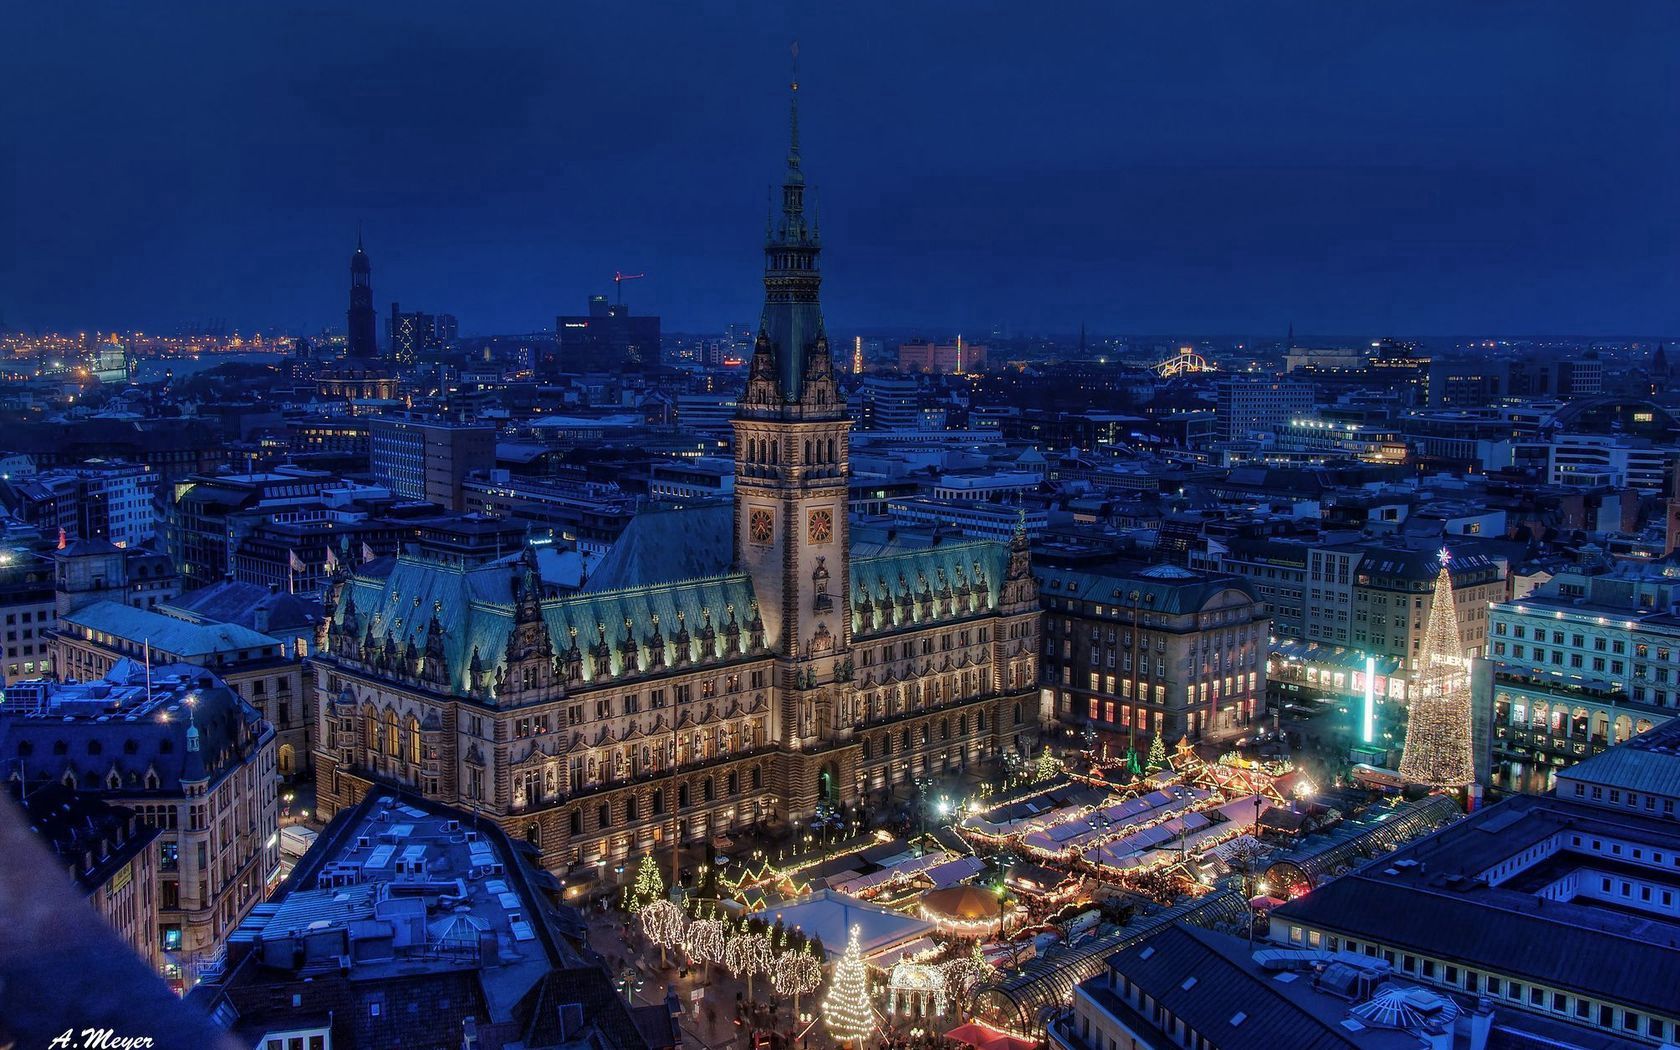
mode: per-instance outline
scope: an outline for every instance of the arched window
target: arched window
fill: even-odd
[[[608,804],[603,803],[598,806],[598,826],[603,830],[610,826],[611,822],[610,808]]]
[[[639,800],[634,796],[630,796],[626,802],[626,820],[633,821],[639,819]]]
[[[804,462],[809,465],[812,461],[812,444],[810,440],[806,440],[804,446]]]
[[[862,757],[865,761],[872,759],[872,747],[869,739],[865,738],[862,742]]]
[[[397,717],[396,712],[392,709],[387,708],[383,715],[385,730],[386,753],[394,757],[398,755],[400,744]]]
[[[1018,700],[1014,705],[1013,716],[1014,714],[1014,724],[1018,725],[1022,723],[1023,719],[1023,706]]]
[[[678,804],[679,808],[685,808],[691,805],[691,796],[689,784],[684,783],[679,785],[678,794]]]
[[[663,814],[665,809],[665,798],[663,789],[657,789],[652,793],[651,808],[652,814],[657,815]]]
[[[709,802],[714,801],[715,797],[715,786],[713,778],[708,776],[703,780],[703,795],[704,801]]]
[[[541,848],[541,835],[539,823],[533,821],[525,829],[525,838],[528,843],[539,849]]]
[[[406,757],[407,761],[416,765],[420,764],[422,751],[420,723],[417,717],[411,714],[407,721],[408,753]]]
[[[728,797],[735,797],[739,792],[739,778],[736,772],[731,771],[727,776],[726,781],[726,789]]]
[[[581,835],[583,822],[580,810],[574,810],[569,814],[570,832],[573,835]]]

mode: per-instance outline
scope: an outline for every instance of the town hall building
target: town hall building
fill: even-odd
[[[425,545],[342,570],[329,584],[314,670],[320,729],[315,759],[320,816],[326,820],[381,785],[395,785],[480,815],[538,846],[548,867],[589,869],[753,824],[807,820],[822,806],[848,806],[891,789],[1032,749],[1042,720],[1037,670],[1039,603],[1024,529],[1004,541],[909,536],[851,528],[847,516],[850,420],[835,375],[819,301],[819,236],[806,214],[798,141],[796,84],[780,216],[767,237],[764,305],[747,383],[734,423],[734,502],[642,513],[579,591],[561,594],[544,586],[535,551],[477,564]]]

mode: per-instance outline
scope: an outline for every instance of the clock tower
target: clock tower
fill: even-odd
[[[765,243],[765,298],[746,387],[733,426],[735,442],[735,566],[752,577],[768,647],[779,657],[780,744],[807,751],[830,737],[836,689],[849,675],[848,489],[850,420],[837,384],[819,301],[819,239],[816,226],[806,215],[798,138],[797,81],[793,82],[790,112],[790,143],[778,217],[772,216]]]

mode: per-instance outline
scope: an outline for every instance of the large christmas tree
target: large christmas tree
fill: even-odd
[[[1161,731],[1157,727],[1157,731],[1151,743],[1147,761],[1147,769],[1153,772],[1164,768],[1167,764],[1167,756]]]
[[[1448,568],[1449,554],[1443,549],[1425,633],[1410,686],[1408,725],[1399,771],[1406,782],[1434,787],[1462,787],[1474,781],[1474,763],[1471,736],[1471,694]]]
[[[867,971],[859,947],[859,929],[854,925],[850,931],[847,948],[835,968],[828,993],[823,1004],[824,1021],[836,1039],[863,1042],[875,1029],[874,1012],[869,998]]]

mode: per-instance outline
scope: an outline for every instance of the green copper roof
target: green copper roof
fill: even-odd
[[[440,623],[449,686],[459,694],[469,691],[468,671],[475,650],[487,671],[502,663],[515,618],[513,587],[517,562],[468,568],[406,555],[377,559],[360,567],[349,581],[332,619],[340,625],[352,603],[360,625],[359,638],[371,635],[376,645],[384,646],[388,635],[398,653],[410,644],[423,653],[432,618]],[[623,675],[627,661],[621,645],[627,637],[637,642],[640,666],[645,673],[652,664],[648,643],[658,632],[667,666],[679,663],[676,639],[685,628],[689,636],[687,659],[695,664],[718,658],[728,624],[733,620],[744,635],[754,614],[751,582],[745,575],[718,575],[698,579],[544,599],[542,609],[556,657],[563,657],[575,641],[582,654],[584,682],[596,680],[590,650],[604,639],[611,650],[611,675]],[[718,636],[710,656],[703,651],[700,638],[708,622]]]
[[[973,594],[976,611],[996,608],[1002,581],[1008,568],[1010,550],[1006,542],[982,541],[944,542],[925,547],[899,549],[868,557],[854,557],[850,563],[854,638],[892,632],[896,622],[888,610],[897,610],[899,626],[904,622],[905,598],[909,597],[909,622],[924,623],[924,595],[934,596],[934,613],[927,621],[956,618],[966,615],[960,593],[965,589]],[[953,599],[959,606],[952,612]]]

